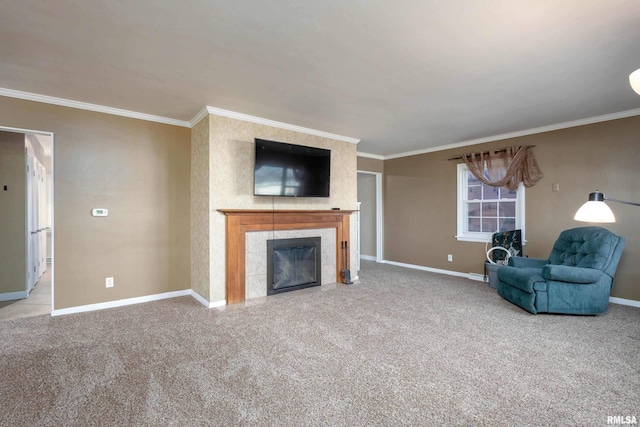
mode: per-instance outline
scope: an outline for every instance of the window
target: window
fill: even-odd
[[[521,229],[523,242],[525,241],[524,218],[524,187],[522,182],[517,190],[510,190],[505,187],[493,187],[480,182],[468,169],[466,165],[463,163],[458,165],[458,201],[457,240],[486,242],[491,240],[492,234],[498,231],[504,231],[516,229]]]

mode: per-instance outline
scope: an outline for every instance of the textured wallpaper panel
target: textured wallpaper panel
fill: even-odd
[[[193,127],[191,139],[191,178],[190,182],[191,202],[191,219],[190,223],[191,231],[191,288],[205,299],[210,300],[210,290],[209,233],[209,209],[210,201],[209,194],[210,190],[209,177],[209,122],[208,117],[199,122]]]

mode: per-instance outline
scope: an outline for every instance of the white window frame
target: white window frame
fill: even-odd
[[[466,198],[468,194],[468,183],[467,176],[468,168],[464,162],[457,165],[457,233],[456,238],[458,241],[481,242],[490,242],[494,232],[475,232],[467,231],[468,221],[466,217],[466,212],[465,205],[468,200]],[[515,228],[521,230],[523,246],[526,242],[525,237],[525,188],[521,182],[516,193],[516,223]]]

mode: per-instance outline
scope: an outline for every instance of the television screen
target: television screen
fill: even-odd
[[[264,140],[255,138],[254,191],[254,195],[301,197],[329,197],[331,154],[330,150]]]

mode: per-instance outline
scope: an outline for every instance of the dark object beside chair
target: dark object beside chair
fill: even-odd
[[[497,271],[499,267],[507,264],[508,260],[511,256],[523,256],[522,247],[521,230],[513,230],[497,232],[492,235],[492,248],[487,253],[487,260],[484,264],[484,281],[488,280],[490,287],[496,289],[498,284]],[[491,257],[489,260],[489,253]]]
[[[514,257],[509,258],[509,265],[498,268],[498,293],[507,300],[534,314],[546,312],[551,313],[582,314],[588,315],[602,313],[607,310],[614,274],[620,259],[626,238],[616,235],[601,227],[592,226],[570,229],[562,232],[555,243],[548,260]]]

